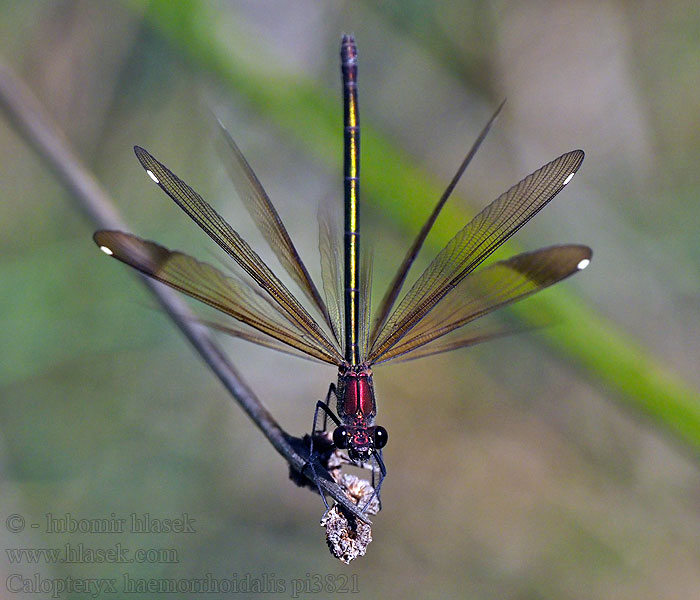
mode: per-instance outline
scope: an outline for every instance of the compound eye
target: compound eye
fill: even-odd
[[[374,433],[374,445],[376,449],[382,449],[386,444],[388,440],[388,433],[386,429],[381,426],[376,426]]]
[[[347,449],[349,436],[347,429],[343,426],[339,426],[334,430],[333,435],[333,441],[337,449]]]

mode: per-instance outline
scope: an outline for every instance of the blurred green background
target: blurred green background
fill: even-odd
[[[206,197],[273,266],[277,266],[233,192],[216,147],[213,112],[226,123],[266,187],[313,274],[318,275],[316,209],[320,200],[341,198],[342,128],[338,51],[341,32],[354,32],[360,51],[360,102],[363,131],[363,226],[375,249],[375,291],[379,292],[473,140],[503,96],[509,98],[503,114],[431,235],[422,264],[473,214],[520,178],[565,151],[581,146],[588,155],[572,185],[518,235],[509,252],[566,242],[585,242],[595,250],[591,268],[502,317],[509,324],[545,319],[552,327],[450,354],[375,369],[380,419],[392,437],[384,455],[389,471],[367,556],[347,566],[332,559],[324,547],[320,498],[289,483],[285,464],[242,413],[127,268],[100,255],[92,242],[93,224],[5,119],[0,119],[0,492],[1,586],[12,573],[49,579],[115,577],[148,578],[276,578],[287,591],[265,597],[289,597],[295,580],[340,573],[354,576],[363,597],[570,599],[693,598],[700,588],[700,243],[700,168],[700,6],[692,1],[658,2],[274,2],[249,0],[225,2],[0,2],[0,55],[36,93],[137,234],[214,262],[222,258],[215,247],[143,174],[131,146],[143,145]],[[229,357],[287,430],[300,435],[310,428],[314,402],[323,396],[335,370],[222,338]],[[46,561],[13,563],[6,549],[77,546],[174,549],[178,562],[50,564]],[[153,518],[194,517],[196,533],[59,534],[46,532],[46,514],[83,519],[149,513]],[[5,519],[16,512],[27,520],[24,532],[11,533]],[[336,597],[328,588],[314,597]]]

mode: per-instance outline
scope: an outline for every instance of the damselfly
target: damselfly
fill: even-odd
[[[593,253],[584,245],[558,245],[518,255],[474,270],[568,184],[585,158],[581,150],[570,151],[533,172],[496,199],[465,226],[442,249],[397,304],[407,274],[443,206],[486,135],[501,107],[482,131],[411,246],[372,319],[370,315],[371,264],[360,260],[360,134],[357,87],[357,48],[351,35],[342,37],[341,54],[344,107],[344,219],[343,260],[328,220],[322,218],[320,240],[324,297],[320,294],[269,197],[233,139],[223,130],[233,155],[231,170],[235,186],[252,217],[290,277],[298,284],[322,319],[314,318],[249,245],[202,197],[144,149],[135,146],[135,154],[148,174],[224,251],[228,253],[263,291],[192,257],[120,231],[97,231],[93,238],[105,253],[172,287],[215,308],[246,325],[216,325],[219,330],[269,348],[303,355],[338,367],[337,385],[331,383],[325,402],[317,401],[312,438],[320,411],[334,422],[333,444],[357,464],[375,461],[380,474],[376,496],[387,473],[381,453],[389,438],[385,428],[374,423],[377,412],[372,367],[398,358],[412,359],[466,347],[502,334],[497,331],[460,330],[476,319],[560,281],[587,266]],[[331,396],[336,398],[337,415],[329,407]],[[315,473],[313,448],[310,461]]]

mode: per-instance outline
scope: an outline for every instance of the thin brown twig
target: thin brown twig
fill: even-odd
[[[0,60],[0,107],[19,134],[55,173],[58,179],[78,202],[78,206],[98,228],[128,231],[127,227],[114,207],[114,203],[95,177],[72,151],[67,140],[26,84],[5,64]],[[218,346],[208,329],[199,323],[181,297],[165,286],[144,276],[139,276],[144,283],[236,401],[293,469],[315,483],[308,465],[308,448],[301,440],[286,433],[237,372]],[[347,497],[341,487],[333,481],[328,472],[323,472],[320,484],[324,491],[350,513],[365,522],[370,522]],[[320,466],[316,472],[324,470]]]

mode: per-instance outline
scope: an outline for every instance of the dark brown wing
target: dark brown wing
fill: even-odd
[[[434,224],[440,212],[481,145],[504,105],[505,99],[499,106],[479,135],[436,205],[411,246],[380,304],[378,312],[372,325],[372,330],[370,338],[370,343],[374,342],[379,334],[400,292],[409,270]]]
[[[344,354],[345,332],[343,297],[343,267],[341,255],[342,239],[339,233],[339,227],[327,203],[323,202],[319,207],[318,215],[319,231],[319,251],[324,292],[333,332]]]
[[[222,274],[219,270],[188,255],[178,252],[173,252],[159,245],[120,231],[97,231],[93,238],[104,252],[133,267],[141,272],[221,311],[279,341],[323,362],[337,364],[336,356],[290,319],[286,318],[246,284]]]
[[[315,360],[315,358],[288,345],[282,343],[266,335],[264,335],[252,330],[246,329],[242,326],[237,326],[230,324],[226,324],[206,319],[197,319],[198,322],[232,337],[244,340],[269,349],[307,360]]]
[[[362,252],[362,261],[360,275],[360,304],[359,327],[359,346],[358,353],[360,358],[360,362],[365,362],[369,346],[369,337],[371,322],[371,302],[373,275],[373,251],[364,249]]]
[[[521,254],[506,260],[500,261],[467,276],[439,303],[398,343],[376,358],[374,362],[383,362],[412,352],[493,311],[530,295],[560,281],[584,268],[589,264],[592,254],[591,248],[581,245],[560,245]]]
[[[278,213],[257,177],[227,129],[219,122],[221,131],[231,152],[232,160],[227,162],[229,174],[238,194],[255,223],[284,268],[305,294],[318,309],[327,324],[332,328],[332,324],[326,306],[295,247]]]
[[[313,338],[319,347],[323,347],[328,355],[333,357],[336,364],[343,361],[337,345],[330,341],[320,327],[291,293],[233,228],[197,193],[145,150],[136,145],[135,154],[151,178],[224,250],[281,306],[295,324]]]
[[[372,345],[368,358],[370,364],[382,356],[403,337],[452,289],[551,200],[569,182],[580,166],[584,157],[583,151],[575,150],[559,157],[526,177],[494,201],[453,237],[422,274],[394,311]]]
[[[524,329],[512,328],[504,328],[480,329],[476,329],[453,338],[451,336],[446,339],[442,339],[413,350],[409,350],[404,354],[396,356],[391,359],[394,362],[405,362],[472,346],[503,337],[523,333]],[[380,360],[379,363],[384,362]]]

